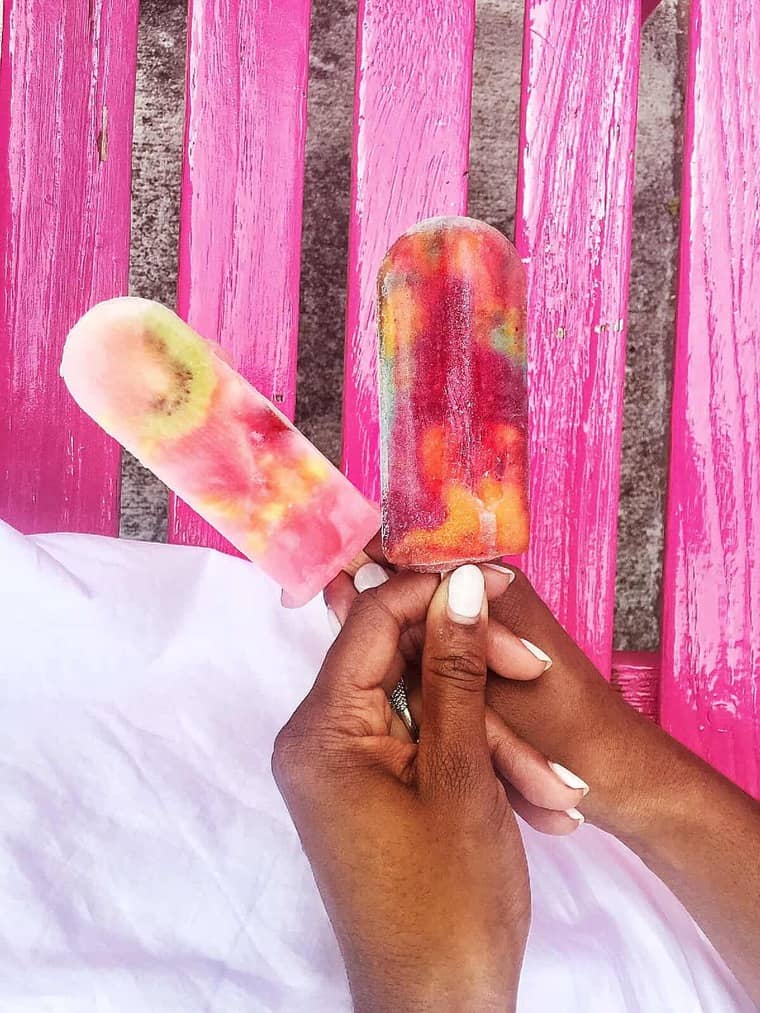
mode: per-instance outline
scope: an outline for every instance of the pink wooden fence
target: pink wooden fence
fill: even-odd
[[[190,0],[188,15],[186,137],[181,209],[178,310],[200,333],[219,338],[238,370],[292,417],[294,413],[299,292],[301,218],[305,140],[310,7],[308,0],[232,4],[225,0]],[[232,549],[223,538],[180,500],[171,497],[169,535],[171,541]]]
[[[119,509],[119,448],[73,405],[57,376],[62,342],[70,326],[94,301],[127,293],[130,228],[130,167],[137,36],[137,0],[89,0],[65,4],[27,0],[5,0],[0,79],[0,517],[28,531],[62,529],[117,534]]]
[[[666,727],[749,790],[760,787],[760,467],[760,124],[760,6],[753,0],[692,0],[682,199],[680,279],[674,372],[670,472],[663,598],[662,717]]]
[[[360,0],[356,68],[353,161],[346,327],[343,464],[346,473],[370,498],[379,498],[377,359],[375,301],[377,273],[382,257],[397,235],[419,220],[441,214],[462,214],[466,209],[474,21],[474,0],[448,4],[427,0],[410,5],[406,0]]]
[[[660,716],[667,727],[752,791],[758,792],[758,669],[760,665],[760,579],[756,565],[760,486],[758,345],[760,312],[760,136],[753,116],[760,102],[760,15],[754,0],[692,0],[680,274],[661,655],[612,652],[616,528],[641,20],[656,6],[647,0],[526,0],[516,241],[528,269],[531,334],[532,485],[535,534],[526,564],[541,593],[601,668],[644,713]],[[68,326],[89,304],[126,288],[129,232],[129,160],[136,43],[136,0],[73,0],[62,9],[50,0],[6,0],[0,80],[0,240],[3,264],[0,327],[0,516],[28,531],[59,528],[114,533],[118,516],[118,451],[69,402],[56,378],[60,346]],[[189,1],[186,150],[182,186],[179,309],[201,332],[222,342],[240,369],[292,415],[294,400],[309,22],[306,0]],[[378,482],[374,293],[376,266],[394,236],[423,216],[465,211],[474,23],[473,0],[359,0],[346,333],[344,468],[356,484],[375,496]],[[223,545],[183,503],[172,504],[170,536],[175,542]]]
[[[640,10],[638,0],[528,0],[526,7],[516,243],[528,267],[530,336],[531,500],[541,507],[532,512],[533,538],[527,568],[546,601],[606,675],[611,667],[619,471],[639,54]]]

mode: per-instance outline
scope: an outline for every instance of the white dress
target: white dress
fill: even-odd
[[[23,537],[0,523],[0,1013],[246,1013],[270,1011],[342,1013],[351,1007],[340,956],[294,829],[270,777],[272,739],[312,683],[330,636],[321,601],[295,613],[279,608],[277,589],[248,563],[210,551],[72,535]],[[678,901],[624,846],[588,825],[566,840],[543,837],[522,826],[532,878],[534,915],[520,990],[520,1013],[726,1013],[754,1008]]]

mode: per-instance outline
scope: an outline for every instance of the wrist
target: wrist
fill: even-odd
[[[517,983],[507,992],[496,993],[480,990],[473,992],[464,991],[461,985],[424,989],[407,985],[396,987],[384,981],[375,985],[364,983],[350,984],[354,1013],[442,1013],[512,1013],[516,1008]]]
[[[643,858],[675,843],[679,837],[691,834],[694,824],[702,820],[705,786],[718,775],[679,743],[647,719],[636,716],[636,721],[631,723],[615,744],[614,775],[600,799],[599,812],[591,812],[589,819],[601,828],[617,837]]]
[[[405,958],[403,966],[385,964],[382,968],[368,969],[366,962],[358,969],[347,968],[354,1009],[355,1013],[457,1013],[511,1013],[515,1008],[523,950],[518,947],[519,953],[515,960],[502,961],[499,967],[491,970],[479,959],[470,963],[454,956],[444,963],[429,964],[423,959]]]

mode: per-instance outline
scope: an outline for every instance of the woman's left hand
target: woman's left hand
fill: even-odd
[[[485,684],[488,647],[488,606],[482,569],[466,565],[440,582],[436,575],[402,574],[357,596],[311,692],[277,738],[273,760],[274,774],[297,828],[343,952],[356,1010],[377,1013],[392,1009],[486,1011],[513,1008],[529,921],[530,899],[527,869],[520,836],[501,781],[495,775],[486,732]],[[426,623],[421,665],[422,713],[419,745],[392,734],[394,720],[387,696],[401,674],[399,644],[406,631]],[[583,794],[563,784],[539,753],[524,744],[511,750],[510,780],[551,808],[572,808]]]

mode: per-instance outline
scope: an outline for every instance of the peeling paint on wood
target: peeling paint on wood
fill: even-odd
[[[664,727],[749,791],[760,795],[760,168],[760,45],[760,7],[755,0],[692,0],[687,86],[679,282],[663,600],[661,716]]]
[[[236,368],[292,419],[295,403],[296,366],[310,8],[308,0],[243,0],[233,5],[226,0],[189,0],[188,28],[186,146],[183,178],[177,311],[207,338],[220,341]],[[227,543],[180,500],[170,497],[169,540],[232,550]]]
[[[346,329],[343,434],[343,468],[348,477],[371,498],[379,500],[379,472],[376,303],[376,279],[381,260],[391,243],[416,221],[436,215],[462,214],[466,209],[474,20],[474,8],[470,0],[447,3],[425,0],[410,5],[406,0],[360,0],[357,52]]]
[[[559,619],[606,675],[610,673],[612,643],[621,425],[627,312],[640,35],[640,0],[528,0],[526,8],[516,244],[527,266],[530,385],[532,534],[526,566],[537,588]]]
[[[104,103],[102,112],[101,129],[97,141],[99,160],[101,163],[107,161],[108,155],[108,108]]]
[[[73,0],[64,4],[50,0],[6,0],[0,79],[0,516],[25,532],[67,530],[114,534],[118,531],[119,448],[73,403],[57,373],[63,341],[75,320],[95,302],[127,291],[130,224],[130,175],[137,30],[137,0]],[[101,162],[98,137],[107,107],[113,127],[108,163]]]
[[[621,693],[627,703],[652,720],[657,721],[659,714],[659,693],[660,659],[658,654],[647,652],[615,652],[613,656],[611,682]]]

